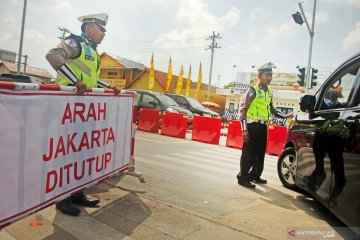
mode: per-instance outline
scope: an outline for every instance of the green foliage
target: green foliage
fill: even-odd
[[[235,81],[232,81],[228,83],[229,84],[224,85],[224,89],[228,89],[232,87],[235,87]]]
[[[350,134],[350,130],[346,127],[342,121],[333,122],[331,121],[327,121],[319,128],[320,133],[331,136],[336,136],[346,139],[348,138]]]

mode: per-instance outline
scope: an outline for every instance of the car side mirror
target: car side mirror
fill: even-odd
[[[315,96],[309,95],[304,95],[300,100],[300,110],[303,112],[310,111],[310,112],[314,111],[315,106],[316,102],[316,100]]]

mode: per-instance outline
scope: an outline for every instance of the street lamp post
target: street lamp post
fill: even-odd
[[[22,53],[23,38],[24,32],[25,19],[26,11],[27,0],[24,0],[23,12],[22,21],[21,31],[20,42],[18,58],[17,69],[17,74],[20,74],[20,69]]]
[[[314,0],[314,3],[312,20],[311,29],[309,25],[306,17],[301,4],[300,2],[298,3],[301,11],[301,14],[304,19],[308,29],[310,36],[310,42],[308,59],[308,63],[306,71],[306,79],[305,90],[305,94],[307,94],[310,87],[311,87],[310,82],[311,82],[310,79],[311,60],[312,56],[312,47],[313,43],[314,29],[315,20],[316,6],[317,0]],[[301,23],[297,21],[296,17],[294,17],[295,14],[293,15],[295,22],[301,25]]]

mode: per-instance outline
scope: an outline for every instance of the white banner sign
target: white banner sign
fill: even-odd
[[[0,89],[0,198],[0,227],[6,225],[15,220],[38,210],[69,194],[99,181],[114,173],[126,169],[130,162],[131,152],[133,95],[94,94],[76,95],[71,93],[42,91],[13,91]]]

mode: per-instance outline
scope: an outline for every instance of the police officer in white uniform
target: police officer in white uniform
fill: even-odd
[[[80,36],[72,35],[66,39],[59,45],[48,52],[46,57],[51,66],[58,72],[57,80],[60,85],[71,86],[77,86],[77,93],[82,94],[86,92],[87,87],[95,88],[93,87],[113,88],[116,95],[121,91],[117,87],[113,87],[108,83],[99,79],[100,67],[100,58],[97,52],[97,47],[102,41],[105,35],[108,16],[106,13],[102,13],[79,17],[78,20],[82,23],[81,27],[82,33]],[[73,216],[78,216],[81,211],[73,204],[89,207],[95,207],[99,204],[99,200],[88,200],[86,196],[82,191],[70,197],[56,203],[56,207],[65,214]]]

